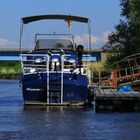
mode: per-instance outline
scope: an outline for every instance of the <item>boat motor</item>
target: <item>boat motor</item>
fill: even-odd
[[[78,45],[76,50],[77,52],[78,60],[78,64],[80,73],[81,75],[82,62],[82,57],[84,49],[83,45]]]

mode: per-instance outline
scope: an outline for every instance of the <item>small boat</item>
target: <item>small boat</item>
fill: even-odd
[[[131,55],[124,58],[122,60],[115,63],[111,66],[112,68],[110,76],[111,77],[106,80],[102,80],[98,83],[103,84],[104,84],[115,87],[128,86],[138,87],[140,84],[140,53],[136,53],[136,54]]]
[[[48,105],[72,105],[74,104],[79,105],[83,105],[87,103],[92,102],[93,96],[91,88],[91,81],[90,62],[91,40],[90,22],[89,18],[76,16],[66,15],[39,15],[37,16],[24,17],[21,19],[20,42],[20,49],[21,67],[22,71],[20,80],[23,94],[24,104],[27,105],[41,105],[39,104]],[[87,27],[89,35],[87,40],[89,45],[85,50],[84,46],[80,44],[76,46],[74,40],[74,35],[70,34],[57,34],[54,32],[51,34],[43,33],[39,33],[35,34],[35,44],[33,48],[26,52],[22,44],[23,42],[22,35],[23,37],[23,30],[24,25],[33,22],[42,20],[60,20],[67,21],[70,26],[72,21],[80,23],[80,22],[88,25]],[[86,58],[87,61],[83,60],[83,54],[85,54]],[[68,39],[68,35],[70,38],[72,39]],[[86,50],[86,53],[83,52]],[[53,37],[57,36],[57,38]]]

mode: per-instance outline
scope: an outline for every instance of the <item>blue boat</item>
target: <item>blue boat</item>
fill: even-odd
[[[72,34],[55,34],[57,33],[49,34],[39,33],[35,34],[35,44],[33,49],[26,53],[22,53],[24,49],[22,43],[23,30],[23,25],[40,20],[62,20],[67,21],[70,26],[72,21],[77,22],[86,23],[89,30],[90,28],[90,22],[88,18],[68,15],[41,15],[37,16],[24,17],[21,19],[20,44],[20,48],[21,68],[22,70],[21,75],[21,79],[20,79],[22,87],[24,103],[26,105],[41,105],[39,104],[48,105],[83,105],[92,102],[93,96],[91,89],[91,81],[90,60],[83,62],[82,57],[84,50],[84,46],[80,44],[75,46],[74,37]],[[89,34],[88,40],[89,44],[89,48],[86,47],[87,59],[90,59],[91,41],[90,29]]]

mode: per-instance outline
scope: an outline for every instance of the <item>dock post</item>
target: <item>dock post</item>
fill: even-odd
[[[117,87],[117,70],[115,69],[114,68],[111,72],[111,86]]]

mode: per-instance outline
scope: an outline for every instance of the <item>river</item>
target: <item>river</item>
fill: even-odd
[[[23,103],[21,88],[19,86],[19,80],[0,80],[0,140],[140,140],[140,113],[95,113],[93,109],[75,108],[24,108]]]

